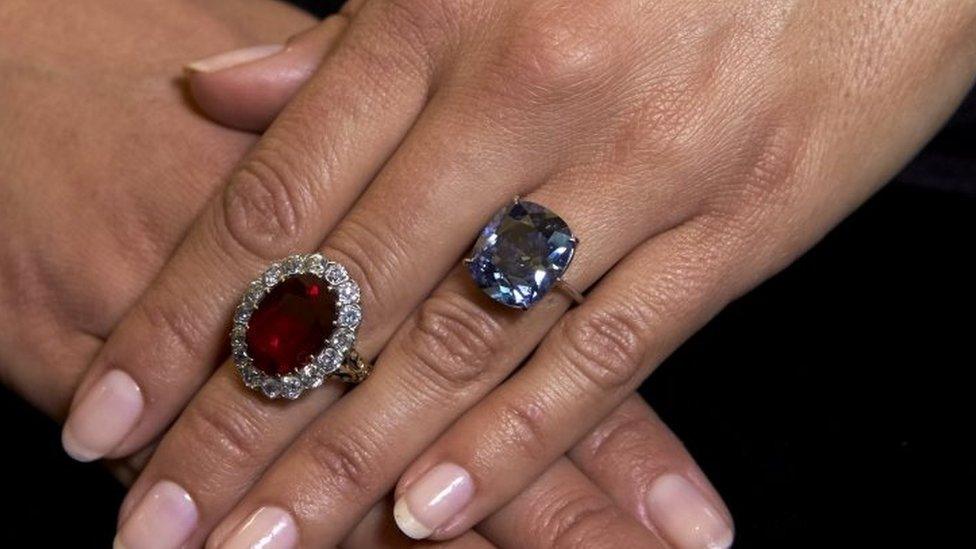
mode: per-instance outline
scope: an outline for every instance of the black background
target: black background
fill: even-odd
[[[976,132],[976,101],[972,96],[950,124],[902,174],[792,266],[730,306],[661,366],[641,390],[664,420],[678,433],[726,500],[737,522],[737,547],[865,546],[941,546],[945,541],[970,541],[976,469],[969,445],[974,414],[970,370],[973,366],[974,240],[976,233],[976,164],[973,145]],[[3,449],[0,463],[5,483],[4,547],[110,547],[116,510],[125,491],[97,465],[78,465],[62,455],[58,427],[5,390],[0,395]]]

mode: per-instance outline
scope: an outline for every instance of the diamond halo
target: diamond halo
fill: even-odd
[[[358,328],[362,320],[362,312],[359,287],[341,264],[316,253],[292,255],[272,264],[249,285],[234,313],[231,331],[231,355],[245,385],[249,388],[262,393],[268,398],[297,399],[304,391],[318,387],[329,377],[337,375],[344,362],[354,353]],[[297,368],[284,374],[272,375],[256,367],[248,348],[248,331],[251,318],[271,291],[291,278],[310,275],[324,284],[335,303],[332,330],[317,353],[308,356]]]

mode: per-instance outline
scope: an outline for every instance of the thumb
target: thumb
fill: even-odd
[[[239,129],[258,132],[264,131],[296,92],[313,74],[324,58],[338,41],[346,27],[348,20],[345,15],[333,15],[311,28],[294,36],[284,44],[272,44],[249,47],[222,53],[190,63],[184,68],[191,98],[206,116],[223,125]]]

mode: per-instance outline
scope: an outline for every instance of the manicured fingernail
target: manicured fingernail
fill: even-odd
[[[120,370],[111,370],[104,375],[88,392],[69,416],[62,431],[62,444],[66,452],[76,460],[86,462],[101,458],[114,449],[130,431],[136,423],[143,410],[143,400],[140,388],[128,374]]]
[[[285,47],[280,44],[270,44],[244,48],[222,53],[209,57],[195,61],[186,65],[187,70],[199,72],[214,72],[236,66],[266,58],[282,51]]]
[[[723,516],[690,481],[677,474],[667,474],[657,479],[653,484],[647,496],[648,512],[652,521],[659,527],[667,538],[680,549],[725,549],[731,546],[734,534],[731,527]]]
[[[220,545],[220,549],[291,549],[298,546],[298,531],[294,520],[288,511],[275,507],[263,507],[252,514],[237,530],[232,533],[224,544]]]
[[[119,531],[114,543],[115,549],[159,549],[180,548],[189,539],[197,525],[198,513],[193,500],[185,490],[175,483],[168,481],[160,481],[146,494]]]
[[[460,466],[448,463],[434,467],[413,483],[397,501],[394,508],[394,517],[398,526],[404,534],[414,539],[423,539],[429,537],[435,530],[462,510],[471,500],[474,494],[474,484],[468,472]]]

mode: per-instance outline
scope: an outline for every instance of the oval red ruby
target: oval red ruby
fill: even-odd
[[[246,338],[248,353],[256,368],[269,375],[284,375],[294,372],[311,357],[319,353],[334,330],[335,302],[324,281],[313,275],[306,274],[292,277],[278,284],[261,301],[249,320]]]

